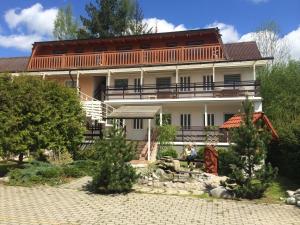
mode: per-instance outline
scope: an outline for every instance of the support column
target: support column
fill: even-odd
[[[142,88],[143,85],[144,75],[144,71],[145,70],[141,69],[140,81],[140,85]]]
[[[42,75],[42,79],[45,80],[45,78],[46,74],[44,72]]]
[[[212,73],[213,77],[213,81],[211,82],[215,82],[215,66],[214,63],[212,68],[213,70],[213,75]]]
[[[256,78],[256,62],[254,62],[253,67],[253,79],[255,82]]]
[[[81,72],[77,71],[76,80],[76,87],[79,94],[80,89],[78,88],[80,88],[79,83],[80,73]]]
[[[148,147],[147,156],[149,162],[150,160],[150,156],[151,158],[150,153],[151,148],[150,150],[151,146],[151,119],[148,119],[148,144],[147,142]]]
[[[204,112],[205,110],[204,117],[204,125],[206,128],[208,124],[207,121],[207,104],[205,104],[204,107]]]
[[[160,115],[159,113],[160,119],[160,121],[159,122],[161,127],[163,124],[163,120],[162,107],[160,110]]]
[[[106,86],[109,87],[110,87],[111,71],[109,69],[108,72],[106,83]]]
[[[178,84],[179,82],[179,71],[177,65],[176,68],[176,78],[175,83]]]

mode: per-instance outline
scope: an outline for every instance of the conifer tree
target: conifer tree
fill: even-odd
[[[232,172],[229,176],[229,178],[226,182],[227,187],[232,189],[237,197],[247,198],[251,199],[256,198],[260,198],[271,182],[275,177],[278,169],[273,170],[271,165],[265,165],[266,153],[267,146],[270,140],[270,135],[266,130],[262,121],[258,121],[255,125],[253,122],[253,104],[247,99],[243,104],[244,113],[242,115],[243,119],[240,127],[234,129],[232,132],[231,142],[232,142],[231,148],[234,154],[235,162],[232,166]]]
[[[98,161],[98,168],[94,175],[91,187],[94,192],[103,193],[116,193],[127,192],[131,190],[133,184],[136,180],[137,176],[134,169],[129,162],[135,158],[136,152],[136,147],[133,142],[127,141],[123,130],[119,129],[115,126],[113,126],[110,131],[106,134],[104,138],[95,143],[94,150],[94,154],[93,158]]]

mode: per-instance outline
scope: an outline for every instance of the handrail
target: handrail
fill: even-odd
[[[189,46],[169,48],[150,49],[123,51],[107,52],[75,54],[40,56],[33,56],[27,69],[30,70],[38,70],[47,69],[51,70],[73,68],[94,68],[116,66],[146,65],[186,62],[208,61],[223,60],[224,58],[223,50],[221,45],[205,45],[201,46]]]

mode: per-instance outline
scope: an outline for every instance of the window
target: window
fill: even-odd
[[[226,85],[239,84],[241,80],[241,75],[239,74],[235,74],[231,75],[224,75],[224,84]]]
[[[77,86],[77,81],[73,80],[66,80],[65,83],[65,87],[74,88],[78,87]]]
[[[180,90],[183,91],[189,91],[190,89],[190,84],[191,86],[190,81],[190,77],[188,76],[186,77],[180,77]]]
[[[51,52],[54,54],[65,54],[67,51],[64,49],[55,49]]]
[[[101,47],[97,47],[92,50],[95,52],[100,52],[107,51],[107,47],[103,46],[99,46]]]
[[[139,78],[135,78],[134,81],[134,91],[137,92],[141,92],[141,79]]]
[[[191,125],[191,114],[181,114],[180,120],[180,124],[182,128],[186,129],[190,129]]]
[[[128,79],[115,79],[115,88],[127,89],[128,87]]]
[[[143,43],[145,44],[141,44],[140,47],[142,49],[150,49],[151,48],[151,44],[149,43]]]
[[[133,119],[133,128],[136,129],[143,129],[143,119]]]
[[[162,78],[157,78],[156,80],[156,84],[157,88],[170,87],[171,85],[171,77],[166,77]]]
[[[165,125],[171,125],[171,114],[162,114],[162,124]],[[157,126],[161,125],[160,124],[160,115],[156,115],[155,120]]]
[[[121,51],[132,50],[132,46],[130,45],[123,45],[125,46],[120,46],[116,48],[116,50]]]
[[[215,89],[213,87],[213,76],[211,75],[205,75],[207,76],[203,76],[203,90],[208,91]]]
[[[232,113],[225,113],[224,116],[224,122],[228,121],[230,118],[234,116],[234,114]]]
[[[166,47],[176,47],[177,46],[177,42],[167,42],[166,45]]]
[[[207,126],[215,126],[215,115],[213,114],[207,114]],[[205,114],[203,114],[203,123],[205,126]]]
[[[187,41],[186,44],[188,46],[201,45],[205,42],[202,40],[193,40],[191,41]]]

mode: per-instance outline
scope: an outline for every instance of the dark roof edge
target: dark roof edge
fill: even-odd
[[[44,41],[40,42],[34,42],[33,45],[38,44],[44,44],[68,42],[83,41],[105,40],[116,40],[124,38],[134,38],[149,37],[153,36],[153,37],[161,35],[166,36],[174,34],[185,34],[201,32],[209,32],[207,31],[218,32],[219,34],[219,30],[216,26],[215,28],[193,29],[191,30],[177,31],[168,32],[156,33],[145,34],[137,35],[127,35],[114,37],[104,38],[93,38],[81,39],[63,40]]]

